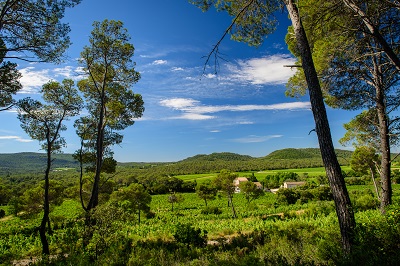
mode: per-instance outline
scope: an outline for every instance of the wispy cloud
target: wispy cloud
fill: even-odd
[[[246,137],[233,139],[230,141],[241,143],[256,143],[265,142],[271,139],[278,138],[284,137],[282,136],[284,135],[275,135],[261,136],[251,135]]]
[[[174,71],[182,71],[185,70],[181,67],[172,67],[171,70]]]
[[[20,72],[22,75],[20,81],[23,87],[23,89],[19,92],[24,94],[31,93],[37,93],[37,91],[42,85],[51,80],[51,77],[48,69],[42,70],[35,70],[35,67],[27,67],[22,69],[21,68]]]
[[[20,81],[23,87],[20,93],[27,94],[33,94],[37,93],[42,86],[43,85],[51,80],[57,80],[61,81],[61,80],[66,78],[76,80],[83,78],[83,72],[81,67],[77,67],[67,66],[61,68],[47,69],[38,69],[33,66],[28,66],[30,67],[23,68],[19,70],[22,75]]]
[[[296,102],[282,103],[267,105],[202,105],[201,102],[190,98],[172,98],[160,101],[160,105],[166,107],[183,112],[183,115],[175,118],[184,119],[190,119],[199,120],[200,117],[202,120],[215,118],[215,116],[206,115],[204,114],[216,113],[225,111],[236,112],[261,111],[270,110],[274,111],[283,110],[306,110],[310,108],[310,102]]]
[[[14,140],[18,142],[31,142],[34,140],[30,139],[25,139],[18,136],[13,136],[9,135],[11,136],[0,136],[0,140]]]
[[[278,54],[259,58],[254,58],[246,60],[241,60],[237,61],[237,64],[227,64],[228,68],[231,72],[231,78],[241,81],[250,83],[256,85],[279,84],[283,84],[287,82],[290,77],[294,74],[294,70],[288,67],[285,67],[285,65],[290,65],[294,64],[296,60],[289,55],[283,54]]]
[[[155,60],[151,63],[154,65],[164,65],[168,63],[168,61],[166,60]]]

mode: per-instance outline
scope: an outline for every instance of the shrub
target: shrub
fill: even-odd
[[[200,213],[205,214],[214,214],[218,215],[222,213],[222,210],[217,207],[206,207],[200,211],[202,212]]]
[[[295,204],[298,198],[298,193],[293,189],[288,189],[282,188],[284,189],[279,189],[277,193],[277,200],[279,203],[288,204]]]
[[[193,245],[191,246],[201,247],[206,245],[207,243],[207,231],[205,230],[202,231],[201,229],[192,227],[190,224],[184,224],[178,223],[176,227],[175,234],[173,235],[175,239],[178,243],[186,244],[188,246]]]
[[[370,209],[375,209],[379,206],[379,202],[376,198],[369,194],[365,194],[367,195],[363,195],[357,198],[356,199],[354,203],[354,208],[358,211],[364,211]]]
[[[1,218],[5,217],[5,213],[6,214],[4,210],[2,209],[0,209],[0,218]]]
[[[357,177],[349,177],[347,178],[346,176],[345,181],[345,183],[348,185],[365,185],[365,181],[361,178]]]

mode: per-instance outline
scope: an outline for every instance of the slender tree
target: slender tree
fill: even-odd
[[[138,219],[138,225],[141,221],[141,212],[149,213],[150,209],[149,205],[152,199],[150,194],[146,191],[142,185],[137,183],[134,183],[129,186],[121,189],[115,192],[111,196],[111,200],[121,207],[126,211],[130,212],[137,213]]]
[[[362,27],[359,27],[359,22],[357,18],[348,13],[338,10],[336,2],[322,2],[314,0],[308,0],[308,5],[304,7],[302,12],[308,15],[305,21],[307,28],[312,28],[311,37],[313,55],[325,94],[327,103],[332,106],[348,110],[369,109],[376,117],[374,126],[379,134],[379,151],[382,155],[381,166],[382,199],[381,204],[381,211],[385,211],[386,206],[390,204],[392,191],[390,177],[391,170],[390,147],[390,136],[396,136],[389,130],[395,128],[398,120],[397,116],[390,118],[389,114],[397,110],[399,106],[398,97],[398,86],[400,78],[400,72],[392,65],[387,57],[382,53],[381,44]],[[373,14],[374,22],[381,35],[390,40],[395,40],[399,31],[391,27],[391,17],[387,17],[387,10],[381,10],[376,6],[371,5],[366,15]],[[296,89],[305,85],[298,82],[303,74],[299,71],[296,78],[292,80],[291,85],[295,84]],[[330,18],[325,21],[325,28],[318,27],[315,21],[320,20],[329,13]],[[393,43],[391,47],[400,48],[400,43]],[[295,48],[291,50],[296,54]]]
[[[350,163],[351,168],[355,171],[362,174],[367,174],[369,170],[374,186],[375,190],[378,200],[380,200],[380,197],[378,187],[376,183],[376,179],[375,176],[378,168],[377,166],[379,162],[379,157],[376,153],[375,149],[370,147],[364,146],[360,146],[362,147],[357,147],[352,156]]]
[[[228,205],[231,206],[232,212],[234,218],[238,218],[237,217],[236,211],[233,204],[233,197],[235,189],[235,187],[233,183],[234,179],[238,176],[237,174],[225,169],[223,169],[213,181],[217,188],[224,192],[226,195],[228,199]]]
[[[144,110],[142,97],[138,94],[134,94],[130,87],[140,79],[140,74],[134,70],[135,64],[131,59],[134,53],[134,46],[128,42],[130,38],[121,21],[104,20],[103,22],[94,22],[94,28],[89,39],[90,45],[85,47],[81,55],[80,63],[88,77],[78,82],[79,90],[83,93],[86,103],[86,107],[89,114],[76,121],[77,133],[81,139],[82,147],[76,154],[76,158],[80,161],[82,166],[87,163],[87,169],[94,174],[89,202],[81,205],[88,212],[99,204],[99,191],[101,184],[101,172],[111,173],[115,171],[116,162],[112,157],[112,145],[122,143],[123,136],[117,132],[134,124],[134,119],[141,117]]]
[[[196,192],[199,198],[204,200],[205,204],[206,208],[207,206],[207,201],[210,200],[214,200],[217,193],[217,188],[214,186],[213,186],[211,182],[205,182],[203,183],[199,183],[196,187]]]
[[[317,134],[322,158],[333,195],[341,233],[343,249],[345,254],[349,254],[354,243],[355,221],[354,214],[339,163],[336,156],[334,148],[322,92],[305,29],[304,29],[298,7],[299,1],[289,0],[272,0],[268,1],[254,0],[243,0],[239,1],[227,0],[223,1],[211,0],[191,0],[189,1],[207,10],[213,6],[220,10],[224,10],[234,17],[224,36],[231,32],[234,39],[246,42],[252,45],[260,45],[267,34],[271,33],[275,29],[276,23],[274,13],[286,7],[292,24],[294,36],[296,41],[295,43],[301,59],[301,63],[309,93],[312,111],[315,123],[315,130]],[[220,41],[214,47],[208,58],[209,60],[212,55],[217,55],[213,58],[218,58],[218,49]]]
[[[256,186],[256,184],[250,181],[246,182],[242,182],[239,184],[240,192],[244,194],[248,204],[250,204],[250,202],[258,198],[263,195],[264,195],[264,191]]]
[[[59,134],[67,129],[63,122],[69,118],[78,114],[82,105],[82,100],[79,96],[72,80],[64,80],[62,84],[52,81],[46,84],[42,88],[43,98],[46,103],[45,105],[39,101],[28,98],[22,100],[18,102],[18,117],[25,132],[32,138],[37,140],[42,143],[42,148],[46,151],[47,161],[44,179],[44,199],[43,206],[44,214],[39,229],[42,246],[42,250],[43,254],[49,254],[49,247],[46,235],[46,224],[50,224],[49,219],[49,182],[51,166],[53,161],[52,156],[55,152],[60,152],[62,148],[66,145],[65,139]]]

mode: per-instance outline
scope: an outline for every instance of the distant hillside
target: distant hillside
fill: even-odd
[[[317,159],[321,158],[321,154],[319,149],[317,148],[304,148],[300,149],[290,148],[286,148],[288,149],[283,149],[275,151],[266,156],[265,159],[275,160],[280,159]],[[353,152],[352,151],[335,149],[335,151],[339,160],[341,159],[350,160],[351,157]]]
[[[213,153],[208,155],[204,154],[201,154],[190,157],[179,162],[205,161],[246,161],[254,159],[253,157],[246,155],[242,155],[234,153],[226,152],[223,152],[219,153]]]
[[[177,162],[163,163],[141,163],[137,162],[125,163],[119,163],[118,166],[127,169],[139,169],[153,175],[172,175],[191,174],[217,172],[223,169],[228,169],[232,171],[258,171],[272,169],[284,169],[295,168],[318,167],[323,166],[319,149],[315,148],[295,149],[289,148],[275,151],[264,157],[257,158],[246,155],[242,155],[234,153],[226,152],[196,155]],[[0,175],[14,174],[37,173],[43,173],[46,163],[46,155],[43,153],[27,153],[4,154],[0,154]],[[74,161],[71,154],[59,154],[54,156],[53,168],[79,168],[78,162]],[[336,150],[339,162],[343,165],[349,164],[352,152],[343,150]]]
[[[42,153],[24,152],[23,153],[5,154],[0,154],[0,174],[15,173],[34,173],[41,172],[45,169],[46,161],[46,154]],[[72,154],[54,154],[53,168],[75,168],[79,166],[77,162],[73,159]]]

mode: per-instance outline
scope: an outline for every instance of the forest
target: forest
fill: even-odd
[[[21,75],[16,60],[38,63],[60,63],[70,46],[69,25],[62,20],[66,10],[75,8],[82,0],[48,1],[28,1],[0,0],[0,112],[15,110],[21,127],[31,139],[39,142],[44,153],[4,154],[0,156],[0,264],[5,265],[355,265],[396,265],[399,259],[400,215],[400,167],[397,154],[393,153],[399,141],[398,92],[400,76],[399,39],[400,4],[397,0],[273,1],[246,0],[240,1],[188,0],[203,11],[212,9],[230,15],[233,21],[205,59],[205,66],[214,63],[216,69],[222,57],[219,49],[223,39],[229,34],[232,39],[257,47],[277,28],[276,12],[286,12],[291,22],[285,40],[288,48],[297,61],[292,67],[297,71],[288,81],[286,95],[292,97],[308,95],[315,126],[310,132],[317,136],[319,149],[283,149],[259,158],[227,152],[197,155],[178,162],[158,163],[119,163],[115,160],[113,146],[123,145],[124,131],[145,113],[143,95],[133,92],[132,87],[142,79],[132,60],[135,49],[122,21],[110,20],[96,21],[78,60],[82,74],[79,80],[68,79],[45,82],[40,91],[41,99],[28,97],[16,100],[15,95],[22,90]],[[353,145],[353,151],[338,150],[334,148],[326,107],[361,112],[343,126],[347,130],[340,142]],[[72,119],[79,146],[73,154],[61,154],[65,145],[66,120]]]

